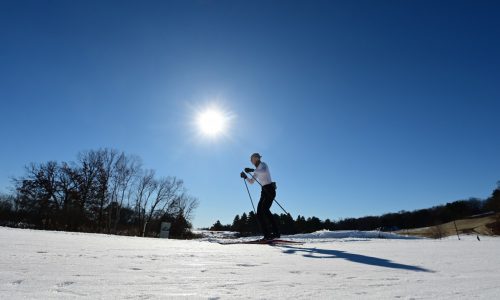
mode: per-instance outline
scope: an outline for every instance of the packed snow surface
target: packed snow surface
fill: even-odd
[[[387,299],[392,298],[415,299],[497,299],[500,294],[500,238],[482,237],[480,242],[473,236],[440,240],[412,239],[391,235],[380,238],[373,233],[351,232],[326,232],[286,237],[290,239],[306,241],[301,245],[257,245],[243,244],[223,245],[216,243],[216,237],[187,241],[127,237],[104,235],[0,228],[0,299],[166,299],[173,298],[202,299]],[[225,242],[230,235],[223,235]]]

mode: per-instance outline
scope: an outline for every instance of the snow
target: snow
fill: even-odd
[[[462,236],[460,241],[452,238],[440,240],[393,238],[371,238],[371,233],[359,233],[353,237],[351,233],[320,232],[305,236],[290,237],[309,240],[306,244],[277,246],[261,245],[222,245],[204,240],[183,241],[106,235],[13,229],[0,227],[0,299],[154,299],[177,298],[202,299],[268,299],[272,298],[289,299],[383,299],[392,298],[415,299],[496,299],[500,293],[500,238],[482,237],[478,242],[475,236]]]

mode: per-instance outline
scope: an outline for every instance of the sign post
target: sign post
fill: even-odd
[[[171,223],[166,222],[162,222],[161,224],[160,235],[159,237],[168,239],[169,237],[169,232],[171,227]]]

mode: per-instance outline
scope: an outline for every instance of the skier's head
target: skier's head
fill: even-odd
[[[258,166],[260,162],[261,155],[258,153],[253,153],[250,158],[253,165]]]

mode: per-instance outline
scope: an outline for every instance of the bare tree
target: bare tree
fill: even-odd
[[[60,202],[61,210],[61,220],[66,228],[71,224],[69,223],[75,224],[75,218],[74,220],[73,210],[79,202],[78,200],[79,196],[78,191],[78,183],[77,179],[78,175],[73,168],[70,167],[68,163],[63,162],[60,167],[58,174],[59,190],[58,190]]]
[[[143,237],[147,232],[147,225],[152,219],[154,215],[161,215],[165,213],[166,208],[174,206],[178,200],[183,190],[183,181],[178,179],[174,177],[166,177],[155,180],[155,188],[151,205],[144,205],[143,210],[145,214],[144,224],[142,233]]]
[[[58,184],[57,180],[58,168],[58,164],[52,160],[46,163],[38,164],[33,163],[25,167],[26,172],[26,176],[14,180],[17,192],[20,196],[19,203],[22,209],[36,216],[36,222],[44,228],[55,225],[57,214],[60,208],[60,202],[58,196]]]
[[[78,158],[77,165],[73,166],[76,171],[76,181],[78,185],[79,204],[81,211],[93,212],[92,206],[94,206],[94,202],[97,197],[98,189],[98,174],[101,165],[100,158],[97,151],[86,151],[78,153]],[[87,217],[94,218],[93,214],[88,214]]]
[[[158,184],[154,177],[156,173],[152,170],[146,170],[142,176],[138,180],[136,188],[135,207],[134,205],[140,230],[144,234],[144,229],[146,222],[145,220],[146,216],[146,210],[152,197],[155,192],[157,188]]]
[[[194,212],[197,207],[198,209],[199,203],[199,202],[197,198],[189,195],[186,193],[184,193],[179,197],[178,202],[179,212],[181,212],[186,220],[191,221],[194,216]]]
[[[111,179],[115,172],[116,164],[116,158],[118,154],[116,150],[102,149],[97,152],[99,164],[99,169],[98,178],[99,182],[98,199],[98,219],[97,226],[101,231],[103,227],[104,211],[105,206],[110,203],[111,193],[110,191],[111,189],[110,185]]]
[[[115,207],[116,207],[115,211],[114,220],[113,230],[116,235],[117,229],[120,219],[120,213],[123,206],[125,200],[129,200],[131,194],[130,190],[141,169],[141,163],[139,158],[134,156],[127,156],[123,153],[121,153],[115,163],[115,170],[113,179],[114,183],[113,192]],[[126,203],[127,205],[130,203]]]

